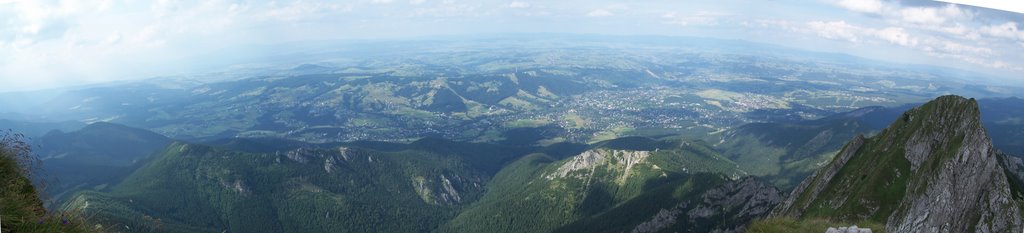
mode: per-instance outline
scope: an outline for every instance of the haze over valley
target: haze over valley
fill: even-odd
[[[105,2],[94,7],[60,2],[0,2],[0,19],[20,30],[1,30],[0,58],[0,152],[0,179],[9,180],[0,191],[0,231],[23,232],[820,232],[857,227],[875,232],[1021,232],[1024,228],[1024,84],[1021,76],[1024,35],[1016,28],[1024,19],[1020,13],[945,2],[859,0],[762,3],[737,3],[611,2],[607,3],[413,1],[302,2]],[[98,23],[119,19],[117,30]],[[118,36],[97,42],[107,32]]]

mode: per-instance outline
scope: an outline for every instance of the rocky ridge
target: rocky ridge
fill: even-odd
[[[631,232],[636,233],[661,232],[681,222],[686,223],[681,225],[691,225],[695,223],[707,221],[712,218],[720,218],[724,216],[728,216],[727,222],[720,224],[718,228],[710,230],[713,232],[745,232],[746,223],[753,219],[765,216],[783,199],[780,192],[775,188],[751,176],[737,180],[730,181],[703,193],[698,202],[685,202],[668,209],[662,209],[648,220],[636,226]]]
[[[1011,194],[1011,186],[999,155],[992,147],[991,141],[980,122],[980,115],[976,101],[956,96],[943,96],[920,107],[910,110],[888,128],[872,138],[865,139],[858,137],[849,143],[832,162],[801,183],[784,203],[772,211],[774,216],[837,218],[847,220],[883,220],[887,232],[1021,232],[1022,226],[1020,206]]]

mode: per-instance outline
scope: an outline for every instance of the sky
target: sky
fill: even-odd
[[[268,1],[224,0],[166,0],[150,1],[128,0],[0,0],[0,91],[30,90],[201,72],[202,63],[219,56],[252,56],[264,51],[230,50],[249,46],[331,40],[413,39],[435,36],[455,36],[524,33],[576,33],[580,34],[696,36],[748,40],[810,50],[847,53],[868,58],[897,62],[946,66],[991,74],[1020,83],[1024,72],[1024,14],[942,2],[914,0],[712,0],[708,1],[654,0],[607,1],[601,0],[382,0],[319,1],[297,0]],[[960,3],[1023,11],[1024,3],[986,0],[953,0]],[[229,55],[218,51],[236,51]]]

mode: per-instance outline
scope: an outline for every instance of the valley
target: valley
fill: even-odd
[[[49,199],[42,202],[46,209],[81,213],[92,226],[105,231],[186,232],[733,232],[814,223],[820,219],[867,223],[892,233],[934,227],[906,221],[907,212],[924,213],[919,194],[937,180],[919,180],[949,166],[944,160],[908,162],[897,158],[911,139],[924,143],[913,148],[990,148],[985,161],[1001,193],[1012,207],[986,212],[974,202],[960,206],[985,212],[961,223],[987,227],[994,232],[1020,228],[1019,218],[1000,218],[997,225],[978,225],[977,216],[989,220],[999,211],[1019,210],[1022,158],[1021,87],[966,81],[957,73],[907,67],[838,54],[810,52],[750,42],[692,38],[635,37],[635,43],[621,44],[612,37],[599,37],[580,44],[559,44],[555,48],[529,49],[551,42],[541,39],[513,42],[501,40],[448,41],[427,46],[411,43],[399,51],[378,52],[354,61],[316,61],[74,88],[0,93],[0,112],[7,111],[0,127],[24,132],[35,145],[44,175],[34,180]],[[967,121],[976,143],[966,145],[961,134],[941,130],[942,123]],[[935,144],[907,136],[907,131],[936,129]],[[904,130],[909,119],[932,119]],[[953,156],[948,150],[913,155]],[[394,44],[369,43],[365,47],[379,50]],[[950,92],[974,98],[953,101]],[[342,51],[328,56],[351,56]]]
[[[620,0],[347,0],[0,0],[0,233],[788,233],[1024,233],[1024,9],[1018,1],[823,0],[807,1],[665,0],[626,1]]]
[[[809,120],[868,106],[895,107],[911,103],[920,103],[949,92],[978,97],[1009,97],[1022,90],[1018,87],[963,82],[942,73],[918,72],[909,68],[890,68],[860,59],[839,59],[833,54],[814,54],[749,42],[721,41],[776,52],[767,57],[736,50],[698,47],[709,39],[683,38],[675,40],[656,38],[636,38],[644,43],[620,49],[608,49],[620,45],[598,39],[591,43],[556,49],[516,49],[505,41],[447,42],[436,49],[475,46],[495,47],[453,61],[435,60],[432,56],[462,56],[470,52],[443,54],[422,48],[377,55],[346,63],[322,63],[248,70],[226,71],[212,75],[240,78],[212,81],[187,76],[160,78],[120,85],[7,94],[37,96],[42,98],[1,98],[18,102],[0,102],[1,109],[32,119],[50,121],[113,122],[146,129],[174,138],[198,141],[234,137],[276,137],[311,142],[338,142],[363,140],[407,142],[423,137],[439,137],[462,141],[494,142],[506,139],[503,133],[516,128],[546,128],[545,143],[560,142],[590,143],[626,136],[659,136],[665,134],[688,134],[697,137],[750,123]]]

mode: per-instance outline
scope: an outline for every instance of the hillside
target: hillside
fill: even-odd
[[[532,154],[512,163],[496,175],[487,192],[480,201],[464,211],[440,230],[446,232],[615,232],[638,229],[643,232],[665,229],[679,229],[701,231],[742,226],[750,218],[766,214],[769,207],[780,200],[777,190],[751,179],[730,182],[730,178],[744,175],[732,162],[716,153],[701,141],[657,141],[641,138],[622,138],[601,143],[578,155],[560,160],[541,154]],[[727,213],[716,213],[718,206],[736,206]],[[761,207],[761,211],[740,210],[744,205]],[[744,203],[713,203],[725,200],[733,202],[741,199]],[[761,195],[756,198],[739,198],[756,193]],[[687,218],[679,214],[688,212],[693,216]],[[717,216],[709,219],[694,216]],[[723,220],[722,214],[729,216]]]
[[[76,215],[69,213],[48,213],[43,207],[43,203],[36,187],[31,180],[34,171],[33,166],[34,161],[31,148],[20,135],[4,133],[0,137],[0,182],[0,219],[2,223],[0,231],[5,232],[89,232]]]
[[[716,141],[715,148],[752,175],[761,176],[783,190],[793,189],[801,181],[820,167],[831,161],[832,157],[851,139],[860,134],[874,134],[886,127],[904,112],[918,104],[895,107],[867,107],[848,112],[839,113],[820,119],[788,122],[784,121],[746,124],[724,132],[719,136],[707,140]],[[991,138],[994,147],[1013,156],[1024,156],[1024,146],[1019,139],[1024,137],[1024,122],[1021,118],[1024,113],[1024,100],[1017,98],[991,98],[977,100],[982,114],[981,120]]]
[[[276,231],[281,232],[400,232],[447,231],[595,231],[590,228],[605,223],[644,230],[685,229],[689,230],[734,229],[763,214],[781,199],[777,190],[753,178],[733,180],[747,174],[702,141],[660,140],[638,137],[621,138],[588,145],[558,143],[543,147],[456,142],[428,137],[408,144],[362,141],[343,143],[318,144],[278,139],[227,139],[198,144],[173,141],[151,132],[108,123],[96,123],[71,133],[55,132],[39,140],[53,146],[42,152],[48,161],[72,161],[78,163],[52,163],[60,179],[76,181],[78,185],[60,187],[69,194],[61,209],[78,209],[100,227],[162,232]],[[491,211],[500,211],[509,218],[489,219]],[[717,212],[722,205],[731,206],[724,212]]]
[[[516,149],[484,144],[459,143],[429,139],[407,144],[389,151],[351,145],[328,147],[300,147],[266,153],[246,152],[209,146],[176,142],[163,149],[119,183],[105,190],[80,192],[68,201],[67,206],[83,208],[98,224],[168,232],[218,232],[225,230],[232,232],[420,232],[432,230],[455,215],[461,208],[480,198],[487,182],[505,160],[514,159]],[[255,143],[244,141],[223,142],[231,147]]]
[[[831,159],[845,143],[857,135],[875,132],[884,128],[887,123],[898,117],[901,112],[910,108],[905,106],[896,108],[868,107],[848,112],[836,114],[821,119],[795,122],[750,123],[725,132],[719,138],[715,148],[721,151],[724,156],[736,162],[740,167],[752,175],[763,176],[773,184],[785,190],[793,188],[808,175]]]
[[[20,120],[4,119],[0,119],[0,129],[9,130],[21,133],[30,138],[38,138],[54,130],[71,131],[83,128],[86,124],[74,121],[52,122],[39,122]]]
[[[42,168],[46,173],[47,177],[42,177],[49,185],[46,191],[50,194],[59,199],[70,192],[80,189],[102,189],[107,186],[115,184],[125,177],[146,160],[149,156],[162,149],[171,143],[171,139],[155,133],[144,130],[111,123],[98,122],[72,132],[53,131],[37,139],[38,147],[37,153],[42,161]]]
[[[1017,183],[1010,180],[981,122],[978,104],[975,100],[954,96],[943,96],[907,112],[879,134],[870,138],[858,137],[847,144],[830,163],[802,182],[782,204],[773,211],[773,216],[807,219],[826,218],[844,221],[870,221],[884,224],[887,232],[1018,232],[1022,230],[1020,198],[1015,198],[1011,193]]]

